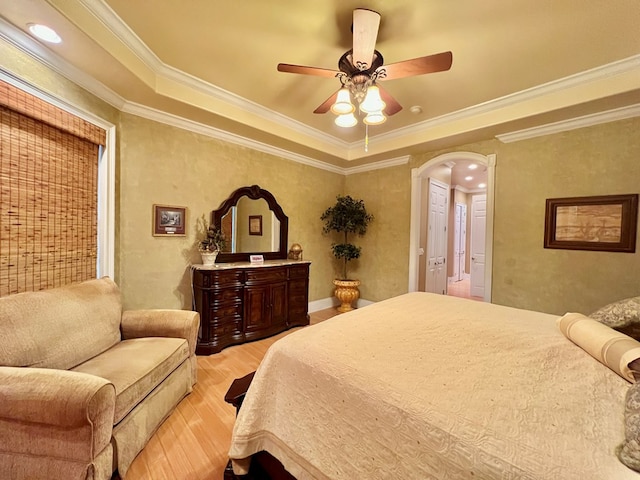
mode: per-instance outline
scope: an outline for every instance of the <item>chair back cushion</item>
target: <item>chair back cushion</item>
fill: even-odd
[[[5,366],[69,369],[107,350],[121,340],[120,329],[122,310],[119,288],[110,278],[106,277],[48,290],[15,294],[0,299],[0,365]]]

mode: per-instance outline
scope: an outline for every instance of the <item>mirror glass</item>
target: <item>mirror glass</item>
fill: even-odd
[[[277,252],[280,246],[280,223],[264,199],[251,199],[243,195],[238,201],[236,206],[230,208],[229,212],[221,218],[222,231],[227,241],[224,251],[228,253]]]
[[[233,192],[221,205],[218,210],[211,211],[211,223],[221,228],[226,240],[225,249],[218,254],[217,261],[222,263],[227,262],[248,261],[251,254],[262,254],[265,260],[282,259],[287,259],[288,219],[272,194],[256,185],[248,187],[242,187]]]

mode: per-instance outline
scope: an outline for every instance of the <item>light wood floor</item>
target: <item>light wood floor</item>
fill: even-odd
[[[452,282],[448,283],[447,290],[447,295],[453,296],[472,299],[472,300],[483,301],[483,297],[471,296],[470,291],[470,278],[466,278],[456,282]]]
[[[232,381],[255,370],[269,347],[278,339],[298,329],[296,328],[267,339],[227,348],[220,353],[198,357],[198,381],[192,393],[185,398],[171,415],[162,425],[135,460],[127,473],[126,480],[222,480],[235,416],[235,409],[224,401],[224,396]],[[311,313],[311,325],[332,317],[339,313],[334,308]]]

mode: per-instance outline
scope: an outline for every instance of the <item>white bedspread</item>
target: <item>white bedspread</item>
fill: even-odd
[[[237,472],[242,472],[248,456],[263,449],[275,455],[297,479],[398,479],[639,480],[640,475],[624,466],[615,455],[615,449],[624,439],[624,396],[630,384],[563,336],[556,326],[556,316],[432,294],[410,293],[350,312],[294,333],[273,344],[257,372],[235,424],[230,454]]]

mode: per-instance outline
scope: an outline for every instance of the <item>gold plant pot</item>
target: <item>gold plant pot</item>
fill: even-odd
[[[358,288],[361,282],[358,280],[341,280],[335,279],[333,282],[336,287],[335,290],[334,295],[340,300],[341,304],[337,309],[339,312],[344,313],[353,310],[352,304],[359,299],[360,293]]]

